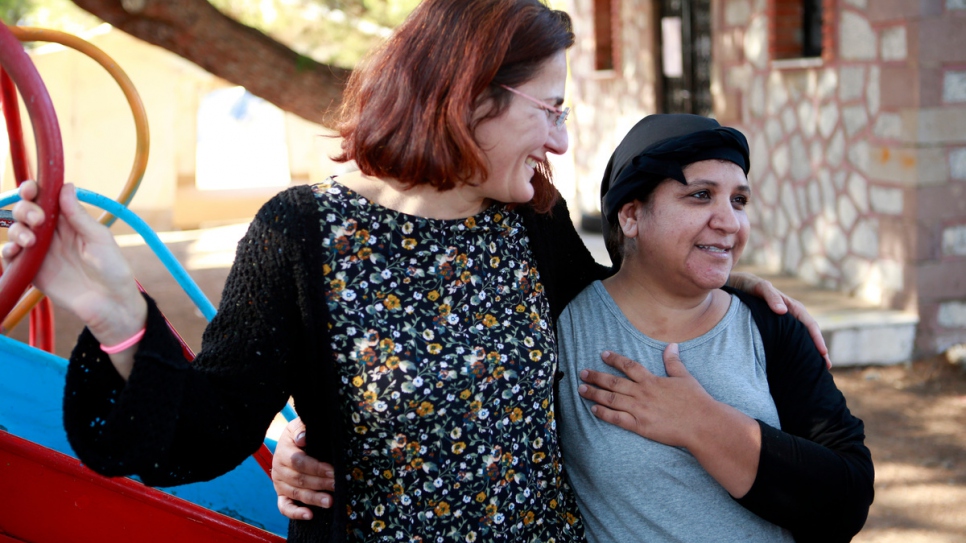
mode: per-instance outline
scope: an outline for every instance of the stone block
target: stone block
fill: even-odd
[[[819,133],[824,138],[829,138],[834,130],[838,121],[839,113],[838,105],[834,102],[830,102],[821,107],[819,115]]]
[[[751,6],[749,0],[732,0],[725,3],[725,24],[728,26],[736,26],[743,27],[749,24],[751,14]]]
[[[777,205],[777,193],[778,195],[777,184],[774,175],[769,172],[769,173],[765,175],[760,183],[753,190],[759,197],[762,203],[770,207]]]
[[[959,180],[966,180],[966,148],[958,148],[950,151],[949,156],[949,169],[950,177]]]
[[[937,185],[921,187],[916,191],[916,199],[917,205],[916,214],[921,224],[939,226],[946,224],[959,223],[966,215],[966,183],[958,182],[952,182],[945,185]],[[934,246],[939,247],[938,237],[940,233],[938,229],[934,232],[937,237]]]
[[[785,210],[789,223],[790,228],[797,230],[801,224],[802,220],[799,212],[799,208],[796,195],[793,188],[790,183],[784,182],[781,187],[781,207]]]
[[[872,210],[881,214],[900,215],[903,213],[904,195],[902,190],[894,188],[889,188],[872,186],[869,193]]]
[[[919,23],[919,34],[921,38],[918,43],[919,51],[919,61],[925,63],[955,63],[964,61],[964,51],[966,51],[966,32],[963,32],[963,21],[961,16],[948,16],[923,19]]]
[[[944,257],[961,256],[966,256],[966,225],[955,225],[943,229],[942,236],[942,253]]]
[[[943,184],[947,183],[950,177],[950,168],[952,164],[947,158],[945,149],[940,147],[934,147],[932,148],[923,148],[918,150],[918,172],[919,170],[918,183],[921,186]],[[963,165],[963,172],[966,176],[966,162]],[[966,155],[964,155],[962,160],[966,160]]]
[[[966,71],[945,71],[943,78],[943,101],[947,103],[957,103],[966,102]]]
[[[834,96],[838,85],[838,72],[830,67],[822,70],[815,84],[815,90],[814,94],[819,102],[824,101]]]
[[[774,117],[769,117],[765,124],[765,133],[769,144],[772,148],[780,143],[784,136],[784,132],[780,121]]]
[[[875,0],[870,3],[870,6],[866,13],[866,17],[873,23],[893,22],[897,20],[902,20],[915,19],[921,16],[921,8],[922,0]]]
[[[957,299],[961,300],[966,299],[966,259],[957,259],[949,261],[925,263],[919,266],[917,283],[920,290],[919,296],[921,301],[925,303],[934,302],[943,302]]]
[[[843,123],[845,127],[847,135],[851,138],[868,124],[868,115],[864,105],[845,106],[842,111]]]
[[[940,304],[937,320],[940,325],[947,328],[966,328],[966,303],[954,301]]]
[[[767,114],[777,116],[782,109],[789,101],[789,95],[780,72],[775,71],[771,73],[767,83],[768,101],[766,111]]]
[[[881,58],[885,61],[901,61],[907,58],[906,28],[903,26],[894,26],[896,27],[887,28],[882,31],[881,42]]]
[[[858,256],[871,259],[875,259],[879,257],[879,244],[878,225],[877,220],[869,218],[861,220],[857,223],[850,237],[850,248],[852,253]]]
[[[861,98],[865,89],[865,79],[866,69],[864,65],[852,65],[841,67],[839,77],[839,99],[843,102],[853,101]]]
[[[781,118],[783,127],[786,133],[792,133],[798,131],[798,125],[796,115],[793,107],[787,107],[782,110]]]
[[[823,327],[827,332],[830,358],[835,366],[847,366],[876,364],[887,365],[902,363],[911,359],[914,345],[917,319],[910,314],[903,323],[876,325],[871,323],[861,326],[855,324],[851,327],[830,329]],[[881,316],[870,312],[872,319],[879,320]]]
[[[807,138],[811,138],[815,133],[817,126],[817,118],[815,108],[810,101],[801,101],[798,105],[797,110],[798,118],[798,122],[803,134]]]
[[[875,60],[877,55],[877,37],[868,20],[864,17],[852,11],[842,11],[839,28],[839,51],[842,58],[849,60]]]
[[[870,261],[851,255],[845,258],[842,263],[843,285],[846,291],[851,292],[859,288],[868,277],[872,266]]]
[[[869,212],[868,193],[868,182],[863,176],[854,172],[849,176],[847,188],[848,193],[859,212],[863,214]]]
[[[889,65],[877,70],[881,81],[880,85],[889,90],[881,98],[880,103],[881,107],[890,110],[918,107],[917,85],[915,83],[920,78],[914,67],[902,65]]]
[[[748,26],[743,39],[743,44],[744,56],[755,68],[762,69],[766,68],[769,60],[768,49],[768,36],[767,32],[768,24],[768,18],[764,15],[763,10],[759,10],[759,15],[754,17]]]
[[[772,169],[780,180],[781,179],[786,177],[790,168],[790,156],[788,146],[783,144],[773,150],[771,160]]]
[[[791,177],[796,181],[803,181],[809,178],[811,174],[811,165],[806,146],[800,135],[796,134],[791,139],[789,145],[791,152]]]
[[[874,135],[878,138],[885,139],[899,139],[903,134],[902,118],[899,114],[882,112],[876,120],[873,130]]]
[[[966,105],[956,107],[926,108],[920,110],[918,114],[918,144],[961,144],[966,142]]]
[[[918,184],[919,169],[918,171],[919,150],[914,148],[891,146],[887,145],[883,146],[870,145],[868,149],[869,154],[867,174],[872,178],[877,180],[901,183],[912,186]]]
[[[825,153],[825,157],[828,164],[834,168],[839,167],[842,163],[845,152],[845,140],[842,130],[837,130],[829,143]]]
[[[766,136],[762,130],[749,130],[744,132],[750,135],[750,147],[751,173],[759,177],[769,171],[769,162],[770,151],[768,142],[766,140]]]
[[[753,116],[759,118],[763,116],[765,112],[765,86],[764,77],[760,75],[756,75],[753,80],[748,97],[747,109],[751,112]]]
[[[827,253],[828,257],[834,261],[839,262],[847,255],[848,249],[848,241],[842,229],[837,227],[830,227],[828,231],[825,241]]]
[[[782,267],[783,271],[793,274],[796,274],[801,263],[802,255],[802,251],[797,234],[792,234],[785,239]]]
[[[870,146],[866,140],[853,141],[849,147],[847,152],[849,162],[859,170],[864,173],[868,172],[870,164]]]
[[[836,193],[831,180],[831,174],[825,167],[817,171],[816,176],[820,185],[822,193],[823,207],[830,210],[835,209],[836,203]]]
[[[747,63],[735,66],[729,66],[726,71],[725,81],[728,88],[735,89],[747,92],[752,81],[752,72],[751,68]]]
[[[874,115],[878,113],[881,105],[881,71],[878,65],[870,67],[868,82],[866,88],[866,104],[871,114]]]

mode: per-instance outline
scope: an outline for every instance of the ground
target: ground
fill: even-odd
[[[867,524],[854,541],[864,543],[949,543],[966,541],[966,372],[939,357],[896,366],[855,368],[833,368],[834,380],[846,396],[850,409],[866,423],[867,443],[873,454],[876,470],[876,495]],[[165,241],[181,262],[187,265],[193,278],[216,305],[231,259],[235,241],[243,232],[243,227],[229,226],[201,231],[164,235]],[[150,251],[129,237],[121,236],[119,240],[143,285],[159,302],[162,309],[191,346],[198,349],[204,321],[181,290],[162,270]],[[68,354],[79,330],[77,321],[57,311],[56,351],[64,357]],[[15,329],[12,336],[25,340],[27,332],[25,324]]]

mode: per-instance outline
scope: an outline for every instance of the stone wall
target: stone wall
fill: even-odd
[[[715,110],[720,121],[740,127],[748,135],[752,151],[752,184],[755,190],[752,245],[747,254],[755,263],[795,274],[811,283],[849,293],[889,308],[919,312],[918,352],[938,352],[955,343],[966,341],[966,0],[826,0],[832,49],[819,58],[774,61],[769,58],[767,0],[717,0],[714,4]]]
[[[577,41],[568,54],[571,77],[571,94],[574,112],[567,124],[572,143],[574,164],[574,174],[577,180],[577,201],[571,204],[572,211],[593,216],[599,208],[599,182],[611,154],[623,137],[638,120],[656,110],[657,67],[654,52],[657,38],[654,26],[655,16],[653,2],[636,0],[612,0],[611,5],[615,15],[613,40],[617,63],[614,70],[595,71],[594,0],[569,0],[562,8],[572,16]]]

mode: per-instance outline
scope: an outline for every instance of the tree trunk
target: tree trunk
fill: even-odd
[[[322,64],[299,54],[268,36],[222,14],[206,0],[72,0],[75,4],[114,26],[140,39],[168,50],[196,64],[211,73],[240,86],[283,109],[310,121],[330,127],[350,71],[343,68]]]

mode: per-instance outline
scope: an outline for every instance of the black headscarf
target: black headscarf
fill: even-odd
[[[645,117],[632,128],[615,150],[606,167],[600,189],[603,227],[605,237],[609,237],[610,225],[616,224],[616,215],[624,204],[635,199],[642,199],[653,190],[656,185],[666,179],[673,179],[686,185],[683,169],[691,163],[714,159],[726,160],[737,164],[747,176],[750,166],[748,143],[744,135],[736,129],[721,126],[716,120],[700,116],[687,114],[656,114]],[[608,250],[616,268],[620,264],[620,255],[608,243]]]

